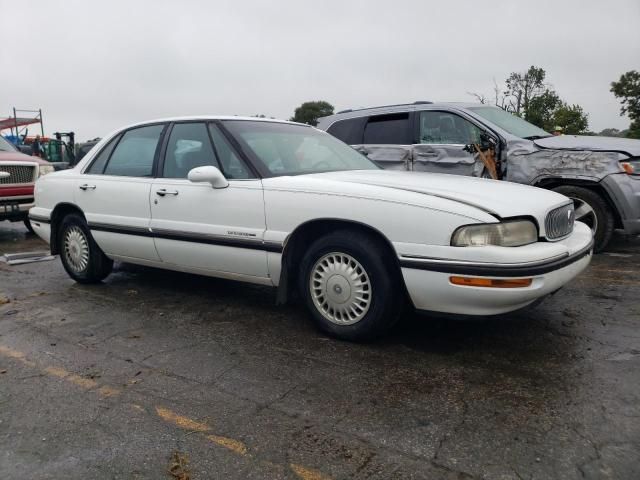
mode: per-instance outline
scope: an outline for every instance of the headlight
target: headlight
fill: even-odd
[[[633,159],[626,161],[620,163],[620,164],[623,170],[628,174],[636,175],[640,175],[640,159],[636,158],[637,159]]]
[[[39,168],[39,176],[42,176],[47,174],[52,173],[55,171],[54,167],[50,165],[40,165]]]
[[[454,232],[451,242],[451,246],[474,246],[493,245],[511,247],[525,245],[536,242],[538,237],[537,227],[533,222],[526,220],[518,220],[516,221],[508,221],[501,223],[471,225],[460,227]]]

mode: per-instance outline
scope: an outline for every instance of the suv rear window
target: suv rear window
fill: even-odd
[[[394,144],[405,145],[412,144],[412,138],[409,117],[409,113],[395,113],[393,114],[381,115],[369,117],[368,121],[365,128],[363,142],[365,144]]]
[[[342,141],[350,145],[362,144],[363,138],[363,127],[368,117],[359,117],[361,118],[356,118],[341,120],[334,123],[327,129],[327,132]]]

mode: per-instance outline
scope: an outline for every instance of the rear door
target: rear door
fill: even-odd
[[[151,227],[153,231],[157,250],[163,262],[208,272],[215,272],[222,276],[242,275],[246,281],[251,277],[262,279],[267,278],[267,254],[263,245],[265,218],[262,183],[260,179],[255,178],[233,149],[218,126],[201,122],[185,122],[172,125],[166,144],[164,158],[151,190]],[[229,182],[228,188],[214,189],[209,183],[192,183],[187,178],[188,172],[193,168],[210,164],[220,169]]]
[[[412,169],[416,171],[455,174],[471,176],[481,176],[484,165],[476,156],[465,150],[466,146],[473,143],[480,143],[480,128],[461,116],[449,111],[439,110],[416,111],[415,129],[417,140],[413,147],[413,154]]]
[[[411,170],[413,130],[413,112],[399,112],[367,117],[365,126],[364,126],[362,147],[357,148],[371,160],[384,169],[397,170]]]
[[[76,185],[75,200],[84,213],[93,236],[104,252],[112,256],[142,260],[159,261],[159,257],[149,230],[150,216],[149,198],[154,174],[154,164],[159,153],[160,139],[166,124],[156,124],[129,129],[117,136],[108,143],[86,169]]]

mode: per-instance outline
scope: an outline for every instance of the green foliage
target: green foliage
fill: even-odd
[[[310,102],[305,102],[295,109],[294,116],[289,120],[312,125],[316,127],[318,118],[325,116],[332,115],[334,112],[334,107],[329,103],[325,101],[308,101]]]
[[[611,91],[615,96],[617,98],[621,98],[621,115],[627,114],[633,120],[640,120],[640,73],[634,70],[625,73],[620,77],[619,81],[611,83]]]
[[[546,92],[546,87],[544,82],[546,75],[545,70],[538,67],[532,66],[525,72],[512,72],[505,82],[506,88],[504,95],[506,100],[507,110],[517,115],[526,117],[531,101],[538,97]]]
[[[506,80],[503,89],[494,81],[494,87],[495,105],[511,113],[521,117],[533,124],[550,132],[557,126],[562,127],[565,133],[574,134],[586,132],[588,127],[588,116],[579,105],[570,105],[563,101],[558,94],[546,82],[546,72],[542,67],[530,66],[526,72],[512,72]],[[471,93],[480,103],[487,103],[487,97],[483,93]]]
[[[599,136],[618,137],[624,137],[628,131],[624,130],[622,131],[618,129],[614,128],[606,128],[596,134]]]
[[[528,107],[523,118],[528,121],[542,128],[547,131],[552,131],[555,125],[554,112],[562,105],[562,101],[555,91],[551,90],[546,90],[545,92],[529,101]]]
[[[633,70],[623,74],[617,82],[612,82],[610,91],[614,94],[615,97],[621,99],[621,115],[627,114],[631,120],[631,124],[627,134],[629,138],[640,138],[640,72]]]
[[[588,127],[588,116],[584,111],[581,106],[575,104],[571,105],[562,102],[553,113],[553,124],[562,128],[564,134],[572,134],[570,135],[580,134],[586,131]]]
[[[626,137],[630,138],[639,139],[640,139],[640,121],[636,121],[632,122],[627,132]]]

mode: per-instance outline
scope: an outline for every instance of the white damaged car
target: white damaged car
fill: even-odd
[[[36,206],[29,211],[33,229],[58,253],[69,276],[81,283],[99,282],[110,274],[114,260],[278,287],[279,302],[300,295],[318,326],[327,333],[345,339],[365,339],[382,333],[394,324],[406,299],[418,310],[471,315],[489,315],[514,311],[562,287],[589,265],[592,253],[592,232],[586,225],[574,221],[573,202],[563,195],[533,187],[497,181],[439,174],[384,171],[343,142],[310,126],[279,121],[234,117],[195,117],[160,120],[129,126],[103,138],[75,168],[41,177],[36,184]]]

